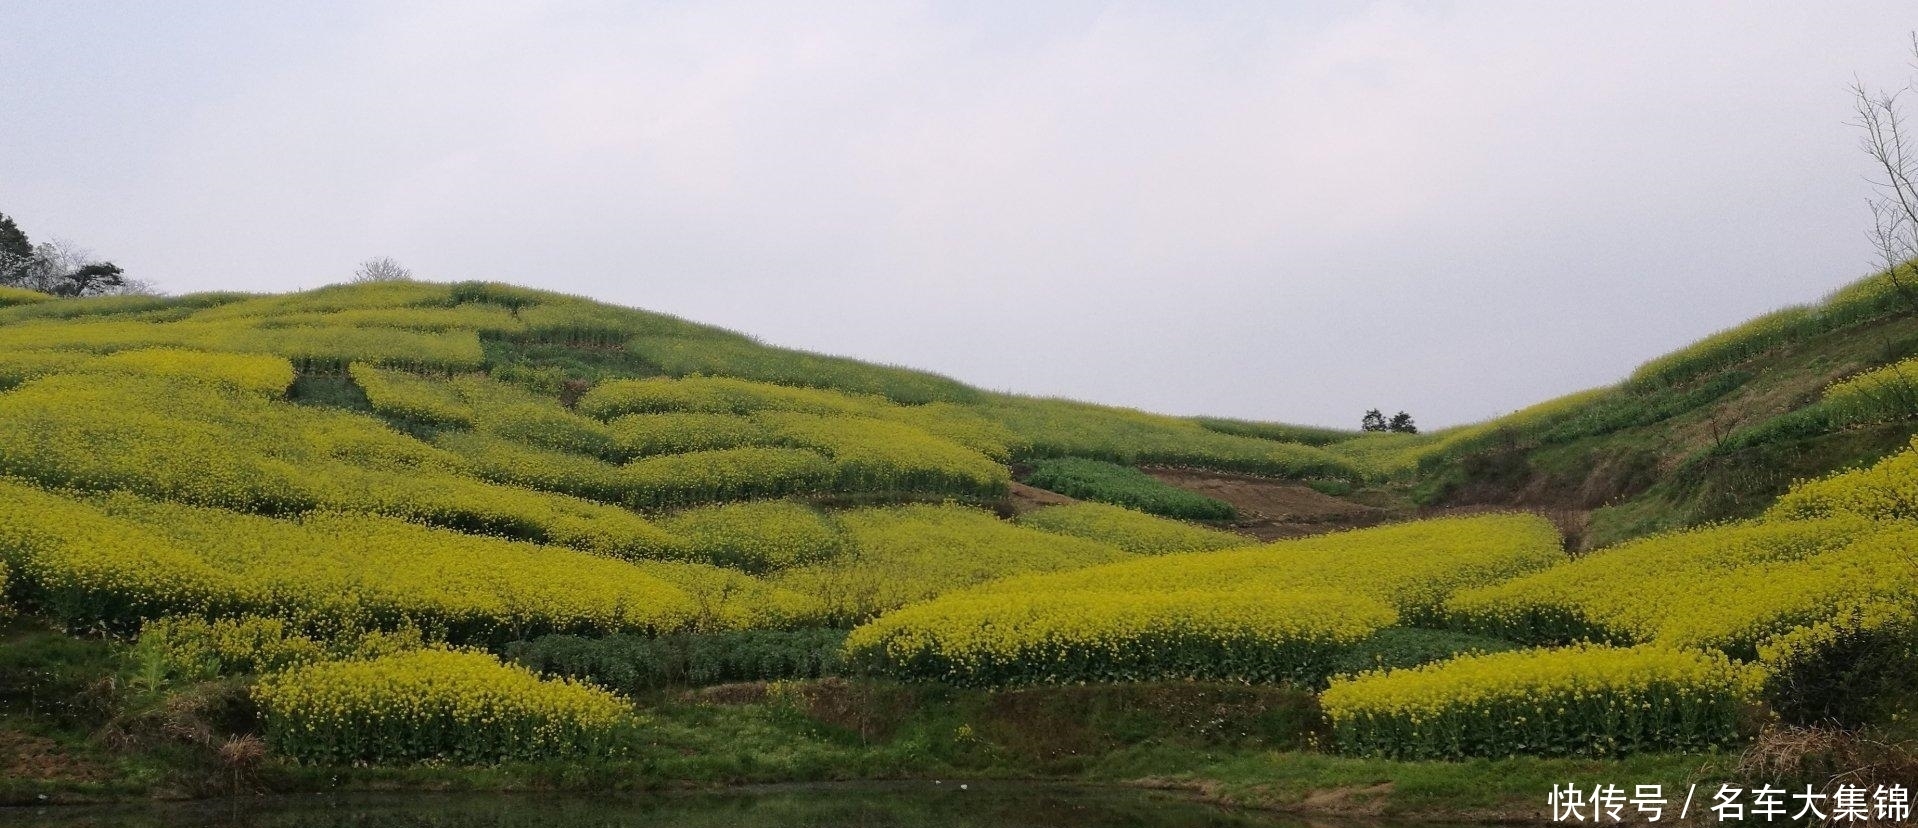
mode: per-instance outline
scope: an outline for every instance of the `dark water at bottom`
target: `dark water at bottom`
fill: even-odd
[[[801,828],[1227,828],[1304,828],[1304,823],[1267,814],[1232,811],[1172,794],[1130,789],[989,782],[967,782],[963,791],[956,782],[766,788],[719,794],[674,794],[599,796],[540,794],[430,794],[270,796],[194,803],[104,807],[82,806],[0,809],[0,828],[109,828],[457,828]]]

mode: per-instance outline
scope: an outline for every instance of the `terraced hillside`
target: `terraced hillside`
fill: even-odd
[[[506,285],[378,282],[289,294],[67,299],[0,291],[0,611],[15,616],[0,653],[0,732],[60,741],[97,761],[130,743],[146,761],[181,762],[136,736],[155,729],[205,752],[254,738],[277,769],[566,761],[654,775],[748,738],[792,763],[725,778],[852,777],[899,771],[1001,766],[1023,743],[977,735],[953,693],[979,692],[989,708],[1042,686],[1252,688],[1289,692],[1286,719],[1245,750],[1320,750],[1375,757],[1576,756],[1734,750],[1753,736],[1754,708],[1794,721],[1891,722],[1911,700],[1892,679],[1909,667],[1918,588],[1918,455],[1912,449],[1918,321],[1880,277],[1813,307],[1775,314],[1649,364],[1620,385],[1549,402],[1497,421],[1424,435],[1377,435],[1146,412],[984,392],[935,374],[769,347],[743,335],[666,316]],[[750,725],[672,692],[746,680]],[[1385,525],[1266,543],[1239,529],[1282,536],[1381,522]],[[1419,505],[1459,512],[1411,521]]]

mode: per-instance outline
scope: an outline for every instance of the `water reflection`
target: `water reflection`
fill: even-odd
[[[276,797],[202,803],[103,808],[0,809],[0,828],[108,828],[447,828],[828,828],[1273,828],[1306,828],[1305,824],[1269,815],[1229,811],[1173,795],[1126,789],[1093,789],[972,781],[964,791],[955,783],[802,787],[736,793],[603,797],[549,795],[416,795]]]

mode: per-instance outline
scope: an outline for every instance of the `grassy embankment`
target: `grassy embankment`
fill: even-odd
[[[1333,756],[1311,749],[1325,731],[1311,694],[1285,688],[1177,683],[985,690],[837,679],[665,689],[639,695],[651,725],[637,754],[620,759],[513,762],[484,766],[305,767],[221,748],[249,714],[241,685],[230,680],[175,685],[142,678],[109,641],[71,637],[32,622],[16,621],[5,629],[0,664],[17,683],[0,687],[0,735],[15,752],[0,783],[0,804],[23,804],[351,790],[514,791],[632,791],[871,779],[1044,779],[1173,788],[1236,805],[1311,813],[1524,821],[1538,813],[1541,792],[1568,781],[1589,784],[1627,779],[1676,785],[1723,772],[1730,760],[1719,756],[1656,755],[1617,760],[1519,758],[1454,762],[1410,762]]]

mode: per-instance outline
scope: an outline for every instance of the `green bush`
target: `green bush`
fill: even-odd
[[[597,638],[568,635],[551,635],[507,644],[503,657],[548,676],[576,678],[629,694],[676,686],[700,686],[730,682],[814,678],[840,673],[840,648],[847,634],[846,630],[817,628],[786,631],[763,630],[704,634],[686,634],[655,638],[619,634]]]
[[[1351,647],[1334,662],[1331,675],[1350,675],[1370,670],[1411,668],[1467,655],[1495,653],[1518,649],[1520,645],[1503,639],[1453,631],[1406,627],[1393,627],[1378,631],[1369,638]]]

